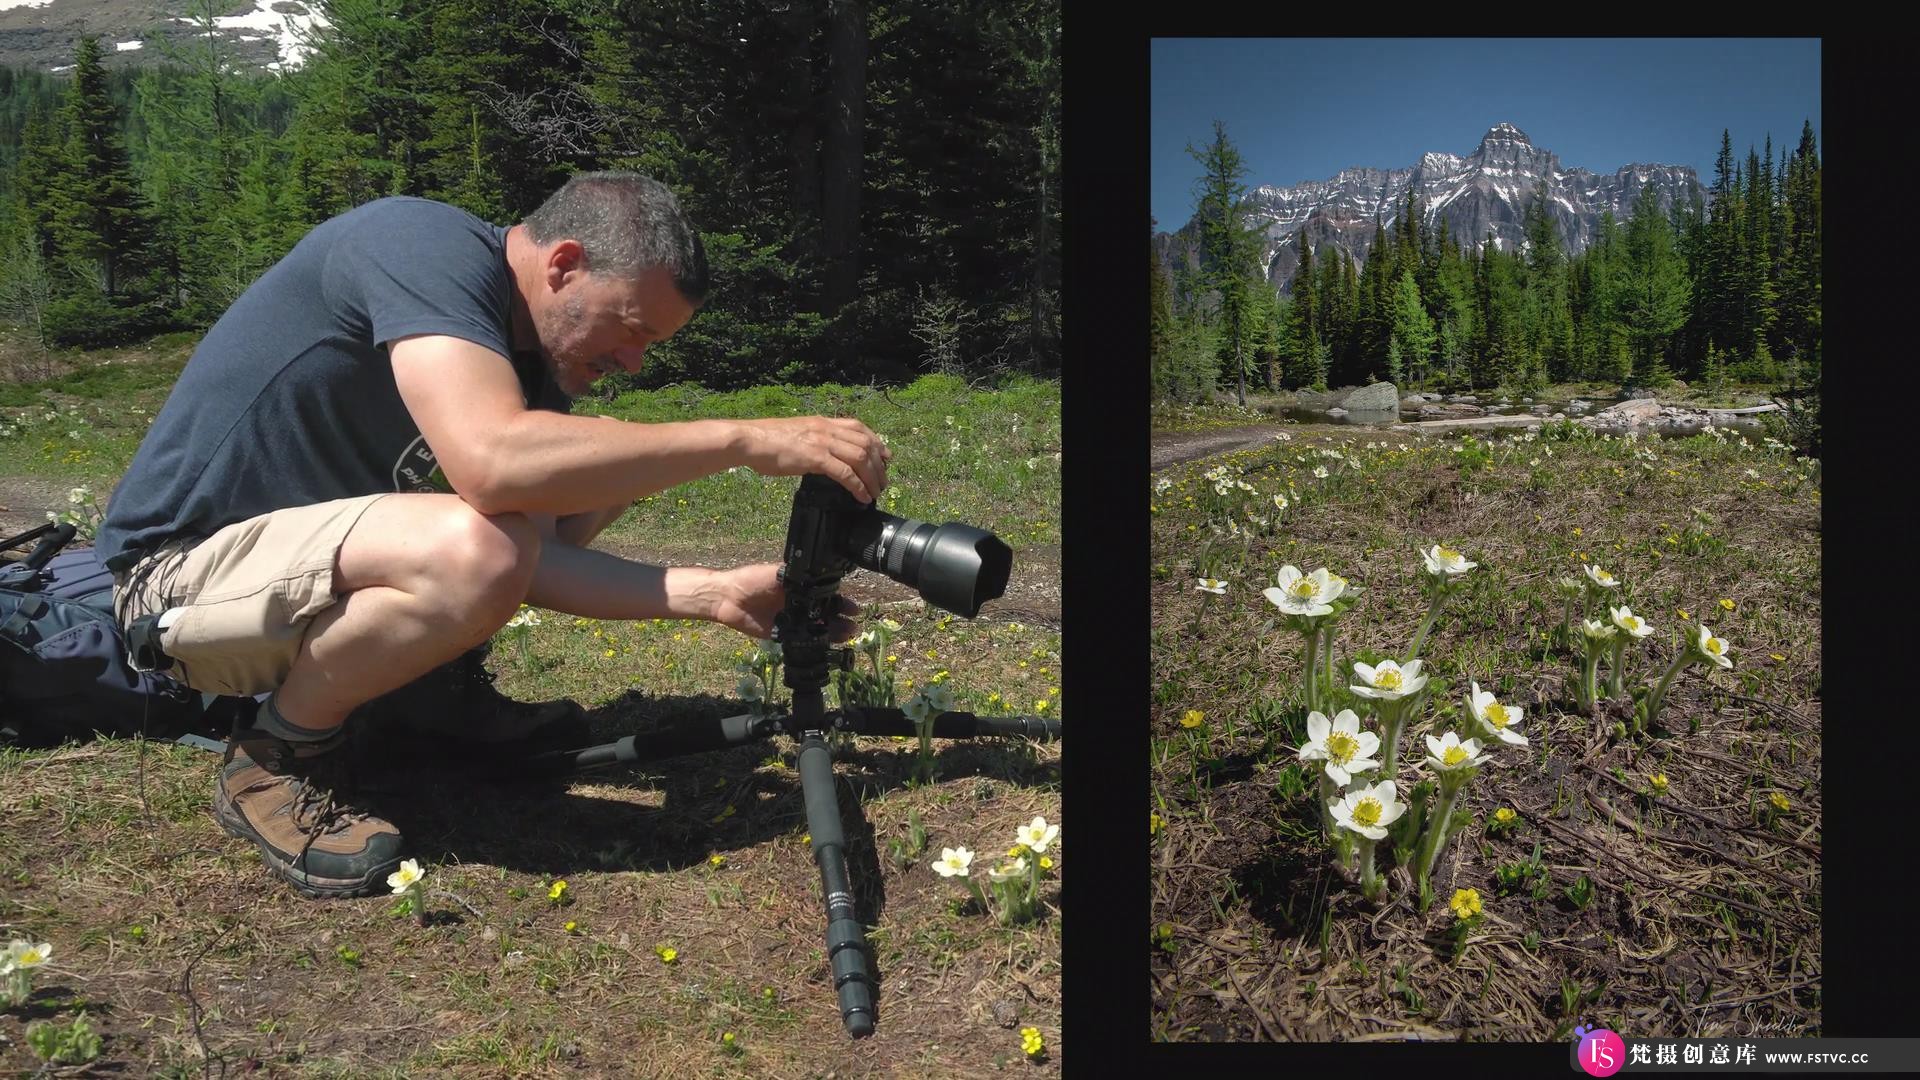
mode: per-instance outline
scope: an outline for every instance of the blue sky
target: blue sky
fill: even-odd
[[[1556,153],[1564,167],[1609,172],[1629,163],[1690,164],[1709,185],[1722,130],[1730,130],[1737,162],[1772,133],[1775,155],[1797,144],[1803,122],[1810,119],[1823,159],[1819,39],[1466,39],[1188,39],[1156,39],[1151,46],[1151,200],[1159,230],[1177,229],[1191,217],[1197,167],[1184,148],[1209,142],[1216,118],[1249,163],[1247,183],[1283,186],[1328,178],[1348,167],[1408,168],[1429,150],[1468,156],[1491,125],[1504,121],[1518,126],[1536,147]]]

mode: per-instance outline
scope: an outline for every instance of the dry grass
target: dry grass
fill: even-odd
[[[1157,1040],[1561,1040],[1581,1017],[1621,1031],[1664,1036],[1820,1033],[1819,506],[1817,491],[1785,454],[1732,440],[1499,443],[1487,468],[1463,468],[1454,443],[1329,428],[1302,428],[1292,441],[1166,471],[1172,489],[1155,495],[1154,793],[1163,824],[1153,842],[1152,1029]],[[1438,901],[1425,911],[1398,870],[1384,906],[1371,907],[1333,866],[1295,752],[1304,735],[1299,636],[1275,629],[1278,612],[1258,594],[1281,564],[1332,568],[1365,591],[1340,624],[1338,673],[1362,653],[1403,654],[1425,612],[1417,550],[1445,541],[1481,564],[1442,615],[1421,656],[1441,688],[1402,742],[1401,794],[1425,774],[1413,741],[1458,724],[1469,679],[1524,708],[1529,747],[1497,750],[1461,799],[1473,822],[1449,843],[1431,882]],[[1683,671],[1652,736],[1614,730],[1632,711],[1625,699],[1583,716],[1571,700],[1578,662],[1544,637],[1562,618],[1551,582],[1597,561],[1625,581],[1626,601],[1659,631],[1629,657],[1629,687],[1656,682],[1672,655],[1674,630],[1705,620],[1735,647],[1733,672]],[[1221,462],[1269,497],[1291,481],[1307,499],[1260,536],[1214,537],[1227,512],[1200,473]],[[1459,887],[1478,890],[1487,913],[1455,960],[1446,901]],[[1503,891],[1495,867],[1527,862],[1538,844],[1544,873]],[[1491,837],[1485,829],[1499,806],[1519,813],[1516,832]],[[1344,453],[1327,482],[1311,476],[1323,447]],[[1194,590],[1201,573],[1231,582],[1223,598]],[[1671,781],[1665,797],[1648,795],[1648,776],[1660,771]],[[1207,715],[1196,732],[1178,724],[1189,708]],[[1335,706],[1372,712],[1342,689]]]
[[[0,1015],[0,1069],[37,1065],[22,1036],[32,1022],[86,1013],[107,1038],[101,1064],[141,1074],[222,1074],[262,1067],[288,1075],[975,1076],[998,1068],[1027,1070],[1018,1028],[1038,1026],[1050,1046],[1044,1070],[1057,1070],[1061,1045],[1058,877],[1043,884],[1040,922],[1003,928],[929,868],[942,846],[1003,847],[1036,814],[1059,822],[1058,745],[957,741],[940,744],[936,784],[909,786],[911,744],[870,737],[836,759],[850,871],[879,970],[879,1032],[856,1044],[844,1033],[823,952],[825,920],[791,745],[784,739],[545,784],[490,781],[451,760],[395,756],[368,781],[430,874],[429,926],[390,916],[386,899],[309,903],[268,878],[253,847],[225,836],[207,812],[218,758],[177,746],[109,742],[0,757],[0,930],[55,943],[55,963],[26,1009]],[[721,633],[692,624],[643,624],[634,656],[661,673],[656,693],[610,691],[613,660],[586,651],[556,616],[522,662],[513,642],[495,648],[503,687],[527,699],[565,673],[603,738],[740,712]],[[1021,660],[1057,666],[1057,636],[1014,624],[939,620],[923,611],[901,638],[987,658],[969,667],[951,659],[954,681],[1017,691]],[[895,857],[911,811],[924,821],[929,851]],[[564,906],[547,898],[556,880],[569,882]],[[629,686],[636,661],[620,655]]]
[[[30,1072],[41,1064],[24,1041],[30,1026],[86,1015],[105,1039],[95,1070],[139,1075],[484,1076],[598,1075],[971,1077],[998,1070],[1057,1072],[1061,1056],[1059,865],[1042,887],[1039,920],[1004,928],[930,868],[944,846],[979,850],[978,875],[1035,815],[1060,823],[1059,746],[988,740],[939,743],[936,783],[911,787],[912,743],[871,737],[835,759],[850,875],[878,968],[879,1030],[856,1044],[845,1034],[824,954],[825,917],[789,739],[545,784],[490,781],[435,752],[388,746],[379,802],[428,870],[430,925],[391,916],[387,899],[309,903],[270,878],[252,846],[228,837],[209,815],[217,757],[174,746],[108,742],[0,758],[0,934],[53,943],[56,957],[24,1009],[0,1010],[0,1072]],[[896,451],[897,513],[991,527],[1017,549],[1009,591],[972,622],[929,609],[908,588],[861,571],[847,577],[843,592],[901,624],[891,665],[904,700],[917,685],[944,678],[963,709],[992,714],[1060,713],[1058,384],[1027,382],[999,394],[928,378],[889,397],[858,387],[705,395],[682,388],[621,399],[623,416],[777,415],[804,407],[867,408]],[[137,349],[48,356],[0,339],[0,521],[36,523],[78,483],[92,484],[102,503],[170,388],[194,341],[181,335]],[[492,663],[502,689],[523,700],[568,696],[588,707],[596,739],[740,714],[734,665],[753,643],[713,624],[579,620],[547,612],[538,627],[497,637]],[[631,557],[718,566],[778,558],[795,481],[723,474],[642,503],[605,536],[605,547]],[[1021,1027],[1041,1031],[1047,1053],[1031,1063],[1021,1051]],[[903,852],[911,813],[924,822],[927,850]],[[565,879],[571,904],[549,903],[551,884]]]

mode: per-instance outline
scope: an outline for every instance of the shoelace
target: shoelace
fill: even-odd
[[[339,776],[325,777],[320,775],[323,770],[313,768],[297,779],[300,786],[293,811],[296,824],[318,803],[319,808],[306,829],[307,837],[301,853],[301,858],[319,837],[350,827],[356,820],[368,816],[365,812],[341,804],[337,797],[337,789],[347,780],[345,768],[324,770],[328,772],[338,772]]]

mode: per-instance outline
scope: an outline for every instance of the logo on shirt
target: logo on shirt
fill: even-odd
[[[393,471],[394,490],[402,492],[454,494],[454,490],[437,464],[434,454],[423,436],[418,436],[406,449],[397,461]]]

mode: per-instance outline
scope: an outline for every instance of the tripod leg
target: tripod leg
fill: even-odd
[[[846,867],[845,844],[829,750],[820,731],[807,731],[800,749],[798,764],[815,861],[821,875],[827,918],[827,950],[843,1018],[849,1034],[857,1039],[871,1034],[875,1024],[874,994],[869,971],[868,947],[863,926],[857,918]]]

